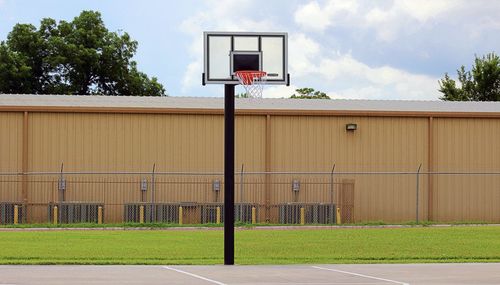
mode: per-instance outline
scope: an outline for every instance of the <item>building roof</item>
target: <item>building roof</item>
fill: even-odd
[[[275,112],[297,111],[304,112],[385,112],[436,113],[485,113],[500,114],[500,102],[466,102],[432,101],[379,100],[355,100],[335,99],[331,100],[317,99],[236,99],[236,109],[243,111],[267,111],[271,110]],[[149,97],[127,96],[104,96],[32,95],[0,94],[0,109],[20,109],[44,111],[63,109],[106,109],[110,110],[114,109],[147,110],[151,111],[160,110],[222,110],[224,106],[224,99],[211,97]]]

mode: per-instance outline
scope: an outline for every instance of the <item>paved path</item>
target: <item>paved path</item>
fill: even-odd
[[[422,284],[500,284],[500,263],[481,264],[399,264],[389,265],[385,264],[365,265],[298,265],[276,266],[158,266],[13,266],[0,266],[0,284],[139,284],[213,284],[224,285],[237,284],[320,285],[345,285]]]

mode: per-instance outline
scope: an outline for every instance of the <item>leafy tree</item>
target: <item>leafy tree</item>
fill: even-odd
[[[25,64],[26,60],[23,56],[18,54],[14,53],[8,48],[3,41],[0,45],[0,93],[30,93],[30,90],[32,90],[31,67]]]
[[[298,94],[294,94],[289,98],[298,99],[331,99],[330,97],[326,95],[326,93],[319,91],[315,91],[315,89],[311,88],[302,88],[298,89],[295,90]]]
[[[453,101],[500,101],[500,57],[494,53],[491,53],[479,58],[476,55],[474,64],[471,71],[466,71],[463,65],[458,71],[457,69],[459,85],[446,74],[443,79],[439,81],[440,88],[439,90],[443,95],[442,100]]]
[[[165,95],[165,90],[155,77],[150,78],[137,69],[137,63],[132,59],[137,49],[138,43],[130,38],[127,33],[110,32],[105,26],[99,12],[91,11],[82,11],[80,15],[74,18],[71,22],[61,21],[57,23],[54,19],[46,18],[42,20],[38,29],[30,24],[16,24],[8,36],[6,41],[0,44],[0,93],[66,94],[94,94],[117,95],[158,96]]]
[[[239,93],[235,95],[235,98],[250,98],[248,94],[243,92],[244,93]]]

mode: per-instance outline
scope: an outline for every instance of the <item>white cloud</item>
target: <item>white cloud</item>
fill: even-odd
[[[331,86],[333,87],[340,82],[344,82],[353,87],[349,87],[344,90],[340,89],[334,93],[334,97],[349,98],[376,98],[381,99],[385,98],[416,99],[437,99],[438,95],[437,90],[437,79],[426,75],[415,74],[389,66],[371,67],[355,59],[349,54],[332,59],[325,59],[321,61],[318,70],[321,76],[328,80]]]
[[[186,89],[190,86],[194,86],[198,84],[200,84],[201,73],[202,67],[202,62],[198,60],[192,62],[188,65],[186,70],[184,74],[182,83],[183,89],[186,88]]]
[[[328,26],[329,26],[331,21],[329,13],[326,13],[326,11],[323,11],[319,4],[315,1],[307,4],[298,9],[295,14],[295,21],[304,28],[309,29],[322,31]]]
[[[292,82],[295,84],[291,86],[267,86],[264,90],[264,97],[269,98],[287,98],[294,93],[295,89],[302,87],[312,87],[325,92],[333,99],[389,99],[434,100],[438,98],[437,83],[438,78],[420,74],[416,74],[392,67],[386,66],[372,67],[353,58],[351,54],[340,54],[336,53],[326,57],[320,58],[316,61],[309,61],[310,66],[301,73],[292,73]],[[310,82],[321,82],[321,84],[313,86]],[[289,64],[293,65],[294,57]]]
[[[464,2],[461,0],[427,0],[423,1],[401,0],[395,0],[390,8],[375,7],[366,12],[364,17],[365,27],[373,28],[376,32],[378,39],[382,41],[391,42],[395,40],[400,33],[409,33],[413,32],[437,17],[449,12],[456,8],[460,7]]]
[[[376,1],[364,2],[362,6],[357,0],[328,0],[321,3],[313,1],[299,7],[295,12],[294,19],[301,29],[308,31],[324,32],[327,28],[334,27],[342,27],[351,28],[362,30],[375,30],[378,39],[382,41],[394,41],[400,33],[409,31],[419,28],[414,25],[422,25],[442,15],[460,7],[465,7],[466,0],[395,0],[386,5],[387,2]]]
[[[392,9],[397,11],[400,10],[402,15],[408,15],[422,23],[427,21],[462,4],[460,0],[429,0],[425,1],[403,0],[397,0]]]
[[[313,62],[317,57],[320,53],[320,46],[317,42],[303,34],[299,33],[300,34],[291,34],[289,37],[289,67],[290,73],[294,74],[294,76],[300,76],[304,74],[312,72],[314,70],[314,66]]]
[[[314,1],[299,7],[296,11],[294,16],[295,22],[303,28],[307,30],[324,31],[329,26],[334,25],[337,18],[341,19],[342,18],[356,13],[358,8],[358,4],[356,0],[330,0],[322,7],[318,2]]]
[[[296,92],[294,91],[300,87],[293,85],[287,86],[279,85],[275,85],[273,86],[266,86],[263,92],[263,97],[266,98],[288,98],[293,94]]]
[[[185,70],[182,82],[182,90],[185,94],[194,87],[200,84],[200,80],[203,70],[203,39],[202,35],[203,31],[251,31],[260,30],[267,31],[271,27],[277,26],[268,19],[256,20],[249,18],[253,15],[252,10],[261,9],[261,5],[255,1],[247,0],[222,0],[216,1],[214,0],[202,2],[210,9],[204,9],[200,12],[196,13],[182,22],[181,27],[182,31],[191,35],[192,39],[189,49],[192,59]]]
[[[192,40],[189,46],[191,61],[186,67],[182,83],[184,94],[200,84],[199,80],[202,67],[202,30],[236,30],[241,31],[278,29],[282,27],[289,32],[289,69],[294,86],[267,86],[264,92],[264,97],[280,98],[291,96],[296,88],[311,87],[325,92],[333,98],[406,99],[437,99],[440,95],[437,90],[439,78],[427,74],[435,74],[437,69],[443,73],[450,70],[440,70],[444,67],[433,63],[437,56],[443,56],[432,46],[455,51],[474,36],[478,41],[485,38],[485,34],[500,28],[500,19],[485,12],[499,9],[500,5],[486,1],[470,4],[464,0],[424,0],[420,1],[404,0],[363,2],[358,0],[343,1],[339,0],[309,1],[296,7],[292,15],[279,15],[275,17],[264,17],[260,5],[254,1],[236,1],[224,0],[207,2],[210,9],[204,9],[185,20],[182,25],[183,30],[191,35]],[[451,37],[450,33],[459,34],[463,42],[449,43],[441,39]],[[473,27],[462,19],[477,19],[476,23]],[[358,45],[366,45],[370,49],[366,55],[367,49]],[[412,61],[422,61],[414,67]],[[428,71],[414,72],[413,68]],[[447,25],[447,29],[442,29],[443,25]],[[471,54],[475,52],[468,49]]]

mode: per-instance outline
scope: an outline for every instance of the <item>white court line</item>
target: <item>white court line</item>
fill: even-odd
[[[402,285],[411,285],[408,283],[402,282],[393,280],[376,277],[362,274],[351,272],[340,270],[327,268],[316,266],[311,266],[314,268],[322,270],[326,270],[336,272],[353,275],[356,276],[372,279],[389,282]]]
[[[203,276],[198,275],[191,273],[178,269],[166,266],[163,266],[164,269],[166,269],[174,271],[188,275],[192,277],[193,277],[209,282],[220,285],[225,285],[227,284],[218,281],[203,277]]]
[[[373,285],[384,284],[386,283],[376,282],[361,282],[351,283],[347,283],[341,282],[343,283],[329,282],[310,282],[306,283],[304,282],[294,283],[296,282],[289,283],[291,282],[283,283],[279,283],[273,282],[273,284],[278,285],[323,285],[323,284],[326,285]],[[266,283],[259,283],[262,284],[268,284]]]

